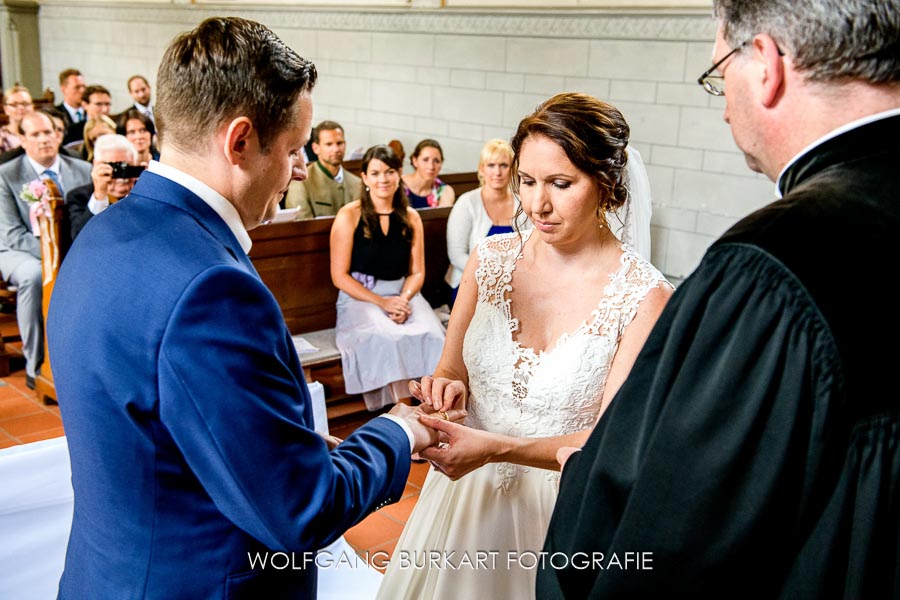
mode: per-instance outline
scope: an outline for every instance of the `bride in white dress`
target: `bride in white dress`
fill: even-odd
[[[556,498],[559,474],[556,453],[561,446],[581,446],[622,383],[672,290],[659,271],[611,232],[605,215],[626,202],[625,167],[629,129],[619,110],[592,97],[578,94],[560,94],[547,101],[521,122],[512,141],[515,157],[513,171],[523,209],[535,227],[529,232],[498,235],[483,241],[469,259],[450,321],[444,351],[434,375],[410,385],[412,393],[439,411],[464,405],[468,413],[465,426],[427,417],[422,420],[444,432],[446,445],[419,453],[434,464],[395,550],[377,597],[387,599],[534,598],[536,569]]]

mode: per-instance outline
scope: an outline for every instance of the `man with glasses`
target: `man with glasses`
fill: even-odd
[[[41,111],[34,111],[24,116],[19,125],[24,155],[0,166],[0,274],[8,283],[17,287],[17,321],[22,340],[23,353],[26,360],[26,384],[33,389],[35,377],[43,360],[43,335],[41,309],[42,302],[41,253],[40,241],[33,233],[29,212],[31,207],[20,196],[23,186],[36,179],[50,179],[55,181],[63,194],[67,191],[90,181],[90,165],[84,161],[59,155],[59,140],[50,117]]]
[[[558,501],[544,549],[551,557],[538,575],[538,598],[609,598],[662,597],[667,591],[696,598],[886,598],[898,595],[900,507],[900,406],[894,376],[896,352],[884,351],[900,340],[900,322],[893,295],[884,290],[898,263],[897,238],[900,228],[900,0],[714,0],[718,26],[712,67],[698,79],[707,92],[726,97],[725,118],[749,166],[776,182],[776,201],[739,222],[712,245],[698,268],[670,300],[619,393],[581,452],[565,450],[558,456],[565,463]]]

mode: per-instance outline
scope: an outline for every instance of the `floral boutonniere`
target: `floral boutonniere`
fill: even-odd
[[[30,205],[29,216],[33,234],[37,237],[40,237],[40,229],[38,217],[42,215],[46,217],[52,217],[52,213],[49,202],[51,198],[50,191],[45,183],[39,179],[35,179],[28,183],[24,184],[19,195],[21,199]]]
[[[20,194],[20,198],[30,204],[38,202],[49,201],[50,199],[50,191],[44,182],[40,179],[36,179],[23,185]]]

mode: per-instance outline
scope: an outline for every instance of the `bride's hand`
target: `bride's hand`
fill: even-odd
[[[488,463],[495,452],[497,441],[490,433],[429,415],[419,416],[421,422],[441,433],[442,443],[419,452],[421,458],[431,461],[435,468],[453,480],[457,480],[472,471]]]
[[[459,380],[452,380],[442,377],[433,378],[429,376],[421,378],[421,383],[411,380],[408,385],[412,396],[420,400],[424,406],[428,407],[434,411],[448,411],[452,409],[465,410],[467,391],[466,384]]]

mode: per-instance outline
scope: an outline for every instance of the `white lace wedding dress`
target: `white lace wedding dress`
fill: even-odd
[[[479,301],[464,339],[463,356],[469,375],[468,426],[517,437],[546,437],[577,432],[592,426],[598,413],[608,371],[622,332],[635,315],[640,300],[664,279],[659,271],[627,246],[598,306],[576,331],[563,335],[553,347],[541,353],[520,345],[514,339],[519,324],[511,315],[509,295],[510,284],[522,244],[517,234],[504,234],[487,239],[478,246],[479,267],[476,272]],[[557,495],[559,472],[504,463],[491,463],[454,482],[434,470],[429,473],[416,506],[395,549],[377,598],[391,599],[489,598],[497,600],[534,598],[535,575],[534,562],[539,556]]]

